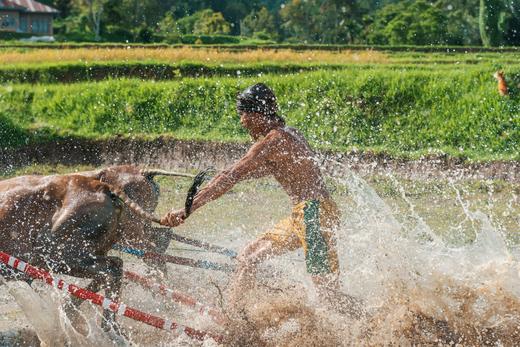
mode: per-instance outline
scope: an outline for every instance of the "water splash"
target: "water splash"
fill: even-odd
[[[410,223],[403,223],[400,216],[365,180],[338,163],[326,163],[334,166],[336,184],[347,186],[349,196],[337,198],[344,216],[343,225],[338,234],[338,252],[340,257],[343,291],[362,300],[368,314],[361,318],[344,316],[333,312],[319,302],[310,279],[306,273],[301,251],[270,260],[261,268],[259,286],[247,295],[238,317],[233,317],[226,329],[229,345],[301,346],[334,346],[413,345],[430,344],[493,345],[514,346],[520,341],[520,266],[518,249],[509,245],[493,217],[465,201],[463,189],[454,181],[447,182],[455,197],[445,209],[457,208],[463,212],[450,232],[457,233],[462,225],[470,225],[475,237],[469,242],[453,243],[434,232],[399,180],[389,174],[387,178],[403,203]],[[89,318],[90,333],[85,337],[79,337],[58,309],[61,299],[41,297],[22,305],[24,310],[35,319],[31,322],[44,340],[63,339],[74,345],[104,344],[107,340],[94,323],[100,312],[93,309],[83,315]],[[124,320],[123,325],[131,330],[130,343],[137,345],[216,345],[210,340],[199,343]],[[203,280],[208,274],[197,276],[190,270],[175,269],[176,286],[182,285],[207,299],[215,296],[215,288]],[[147,292],[128,286],[123,295],[129,303],[149,310],[158,309],[158,301]],[[159,305],[162,316],[180,317],[201,329],[217,329],[202,318],[193,319],[190,312],[182,312],[178,306]],[[244,229],[237,227],[229,233],[214,235],[210,241],[238,249],[246,243]],[[48,327],[49,322],[38,318],[38,312],[58,318],[59,326]],[[516,197],[512,197],[508,211],[513,211]],[[24,293],[19,299],[29,298],[32,294]],[[218,284],[224,287],[226,281],[222,280]]]
[[[277,295],[258,292],[251,294],[242,323],[235,331],[238,335],[254,336],[267,346],[289,346],[338,345],[353,346],[394,345],[490,345],[513,346],[520,342],[520,262],[485,212],[471,208],[463,199],[454,181],[450,184],[457,194],[454,203],[463,209],[463,220],[470,221],[476,237],[472,243],[454,246],[435,233],[421,216],[397,179],[389,178],[407,207],[408,217],[415,219],[410,228],[399,222],[391,208],[365,180],[343,167],[332,170],[339,174],[334,179],[347,186],[355,207],[345,208],[343,226],[338,232],[338,249],[341,265],[343,290],[362,300],[368,312],[366,317],[360,319],[338,315],[319,304],[313,296],[313,288],[305,273],[286,260],[271,261],[269,265],[284,269],[274,282],[279,285],[290,278],[297,278],[298,285],[288,285]],[[277,339],[269,339],[259,332],[278,331]],[[292,324],[293,333],[282,331]],[[314,329],[309,330],[305,328],[311,321]]]
[[[364,336],[357,336],[357,342],[363,344],[420,344],[424,343],[513,345],[519,341],[520,317],[520,265],[517,258],[510,252],[502,235],[494,229],[490,219],[481,211],[472,211],[457,192],[457,200],[462,205],[465,216],[479,226],[474,243],[453,248],[436,236],[414,209],[412,203],[408,201],[402,189],[398,189],[410,208],[411,215],[417,219],[413,230],[407,230],[393,216],[389,207],[365,181],[350,173],[343,178],[358,208],[345,218],[345,227],[340,234],[340,254],[344,264],[348,264],[343,276],[346,289],[355,292],[369,304],[372,312],[368,321],[364,323]]]
[[[65,314],[62,308],[66,298],[59,291],[49,291],[47,287],[42,287],[37,284],[33,284],[33,289],[25,282],[6,282],[9,293],[16,300],[39,339],[42,346],[92,346],[93,342],[104,345],[115,345],[115,340],[109,338],[100,328],[96,326],[94,319],[90,319],[79,311],[78,312],[81,316],[82,323],[87,324],[84,327],[84,335],[77,332],[78,325],[72,326],[71,322]],[[122,341],[118,345],[125,345]],[[97,318],[95,312],[93,316]]]

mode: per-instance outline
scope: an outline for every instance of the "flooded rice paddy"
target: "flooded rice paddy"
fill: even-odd
[[[122,300],[125,304],[182,324],[225,336],[225,345],[244,346],[360,346],[403,345],[514,346],[520,344],[520,188],[517,182],[436,177],[431,179],[395,176],[391,173],[360,176],[338,163],[329,163],[327,182],[343,214],[343,224],[337,235],[341,267],[342,290],[362,302],[364,313],[360,316],[341,315],[321,303],[307,274],[302,251],[296,251],[268,261],[261,266],[257,285],[236,310],[235,303],[226,302],[225,292],[231,276],[222,272],[169,265],[167,275],[162,275],[132,256],[115,252],[125,260],[125,269],[142,274],[228,313],[233,306],[235,312],[223,328],[211,320],[133,283],[125,283]],[[78,333],[60,309],[68,296],[36,281],[31,288],[20,281],[0,286],[0,331],[27,330],[36,332],[45,345],[94,346],[117,345],[216,346],[216,342],[210,339],[200,342],[123,318],[121,322],[126,340],[113,340],[99,329],[100,310],[87,302],[81,306],[85,336]],[[239,184],[221,199],[196,212],[177,233],[238,250],[290,213],[290,202],[275,181],[267,179]],[[162,214],[172,207],[182,207],[189,179],[163,178],[157,180],[161,187],[161,198],[157,213]],[[225,257],[172,241],[168,254],[228,263]],[[24,170],[44,173],[83,170],[88,167],[49,167],[37,166]],[[69,278],[69,282],[87,285],[84,281]],[[34,345],[30,332],[25,345]]]

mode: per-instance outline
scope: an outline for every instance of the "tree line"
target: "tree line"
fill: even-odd
[[[232,36],[254,40],[293,43],[405,45],[462,45],[507,46],[520,45],[520,0],[357,0],[39,0],[61,11],[55,23],[56,34],[68,40],[83,41],[91,40],[102,41],[157,42],[178,43],[187,35],[213,35]]]

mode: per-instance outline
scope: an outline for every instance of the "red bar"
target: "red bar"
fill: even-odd
[[[164,330],[174,330],[181,326],[173,321],[171,327],[165,327],[165,319],[157,317],[130,307],[126,307],[123,315],[127,317]],[[90,301],[99,306],[103,306],[103,302],[105,301],[105,297],[99,294],[91,292],[75,285],[69,284],[64,288],[63,280],[59,280],[55,287],[59,288],[61,282],[61,288],[68,291],[71,294],[81,299]],[[27,264],[25,268],[24,273],[35,279],[40,279],[51,285],[55,285],[55,279],[51,276],[49,272],[40,269]],[[188,327],[183,327],[182,330],[190,337],[199,340],[203,340],[207,337],[211,337],[217,342],[222,343],[224,339],[222,335],[213,334]],[[17,268],[20,264],[20,260],[0,251],[0,261],[7,265],[21,271]],[[122,304],[111,301],[108,306],[111,311],[117,312]],[[14,259],[13,265],[8,264],[10,259]]]

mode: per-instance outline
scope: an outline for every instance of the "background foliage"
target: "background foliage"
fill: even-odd
[[[520,44],[520,0],[328,0],[122,0],[40,0],[61,10],[56,27],[57,38],[73,41],[87,41],[91,40],[141,42],[182,42],[181,35],[217,35],[222,34],[283,42],[350,44],[399,44],[422,45],[442,44],[455,45],[483,45],[490,46]],[[101,18],[99,27],[94,24],[96,16]]]

